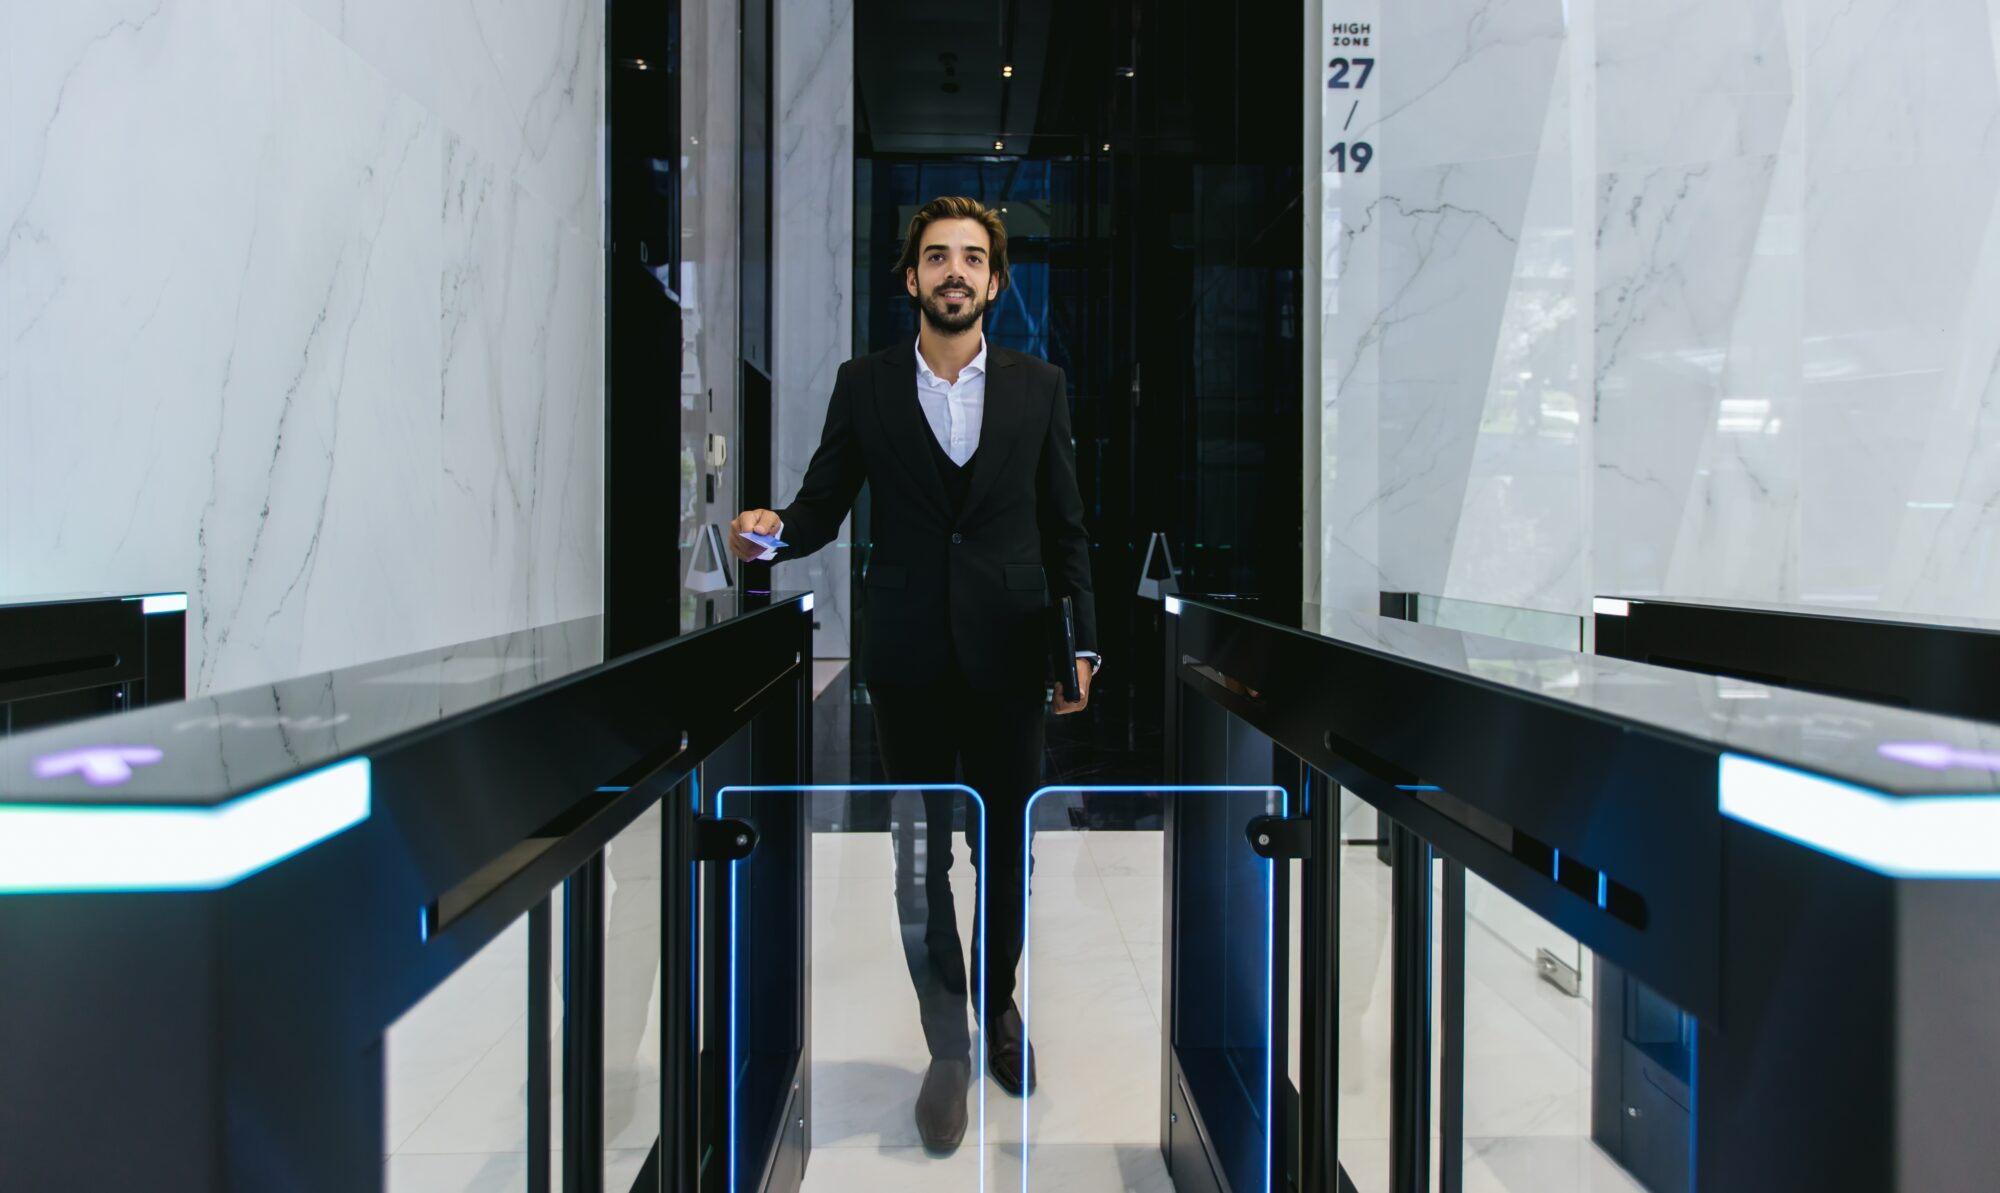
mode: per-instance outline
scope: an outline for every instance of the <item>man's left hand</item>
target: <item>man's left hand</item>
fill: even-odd
[[[1079,658],[1074,661],[1077,669],[1079,698],[1074,703],[1068,700],[1062,687],[1058,685],[1055,690],[1053,702],[1056,715],[1068,715],[1085,709],[1089,703],[1090,683],[1095,670],[1090,659]]]

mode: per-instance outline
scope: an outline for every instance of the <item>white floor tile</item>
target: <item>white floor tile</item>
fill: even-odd
[[[1086,846],[1096,862],[1099,873],[1105,877],[1144,877],[1159,878],[1164,875],[1164,834],[1158,830],[1132,831],[1092,830],[1083,834]]]
[[[875,1149],[853,1148],[815,1149],[809,1158],[802,1193],[969,1193],[981,1187],[980,1172],[983,1149],[966,1146],[947,1156],[938,1157],[919,1147],[891,1147]]]
[[[525,1152],[496,1152],[492,1153],[401,1155],[390,1157],[385,1164],[385,1187],[389,1193],[516,1193],[526,1185],[527,1165]]]
[[[1162,940],[1165,895],[1162,878],[1158,876],[1105,876],[1101,880],[1121,932],[1127,942],[1157,943]]]
[[[1645,1193],[1644,1188],[1623,1171],[1587,1138],[1548,1138],[1469,1139],[1464,1174],[1465,1193]]]

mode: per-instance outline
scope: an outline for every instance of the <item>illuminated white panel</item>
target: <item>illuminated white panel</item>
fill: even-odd
[[[370,760],[357,757],[248,794],[214,808],[166,808],[142,806],[0,805],[0,894],[95,891],[210,890],[224,888],[365,820],[372,809]]]
[[[1897,798],[1866,788],[1740,755],[1724,754],[1719,763],[1720,809],[1728,817],[1886,875],[1904,878],[2000,878],[2000,796],[1925,796]]]

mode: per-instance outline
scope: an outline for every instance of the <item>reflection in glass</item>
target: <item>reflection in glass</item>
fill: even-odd
[[[467,1193],[476,1190],[521,1190],[527,1188],[527,917],[517,920],[392,1025],[384,1038],[385,1106],[385,1188],[392,1193]]]

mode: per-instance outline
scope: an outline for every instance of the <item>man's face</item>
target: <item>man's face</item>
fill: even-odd
[[[936,220],[923,229],[917,268],[905,272],[908,292],[918,301],[926,321],[938,332],[955,335],[974,327],[998,292],[998,280],[991,274],[987,230],[977,221],[969,219]]]

